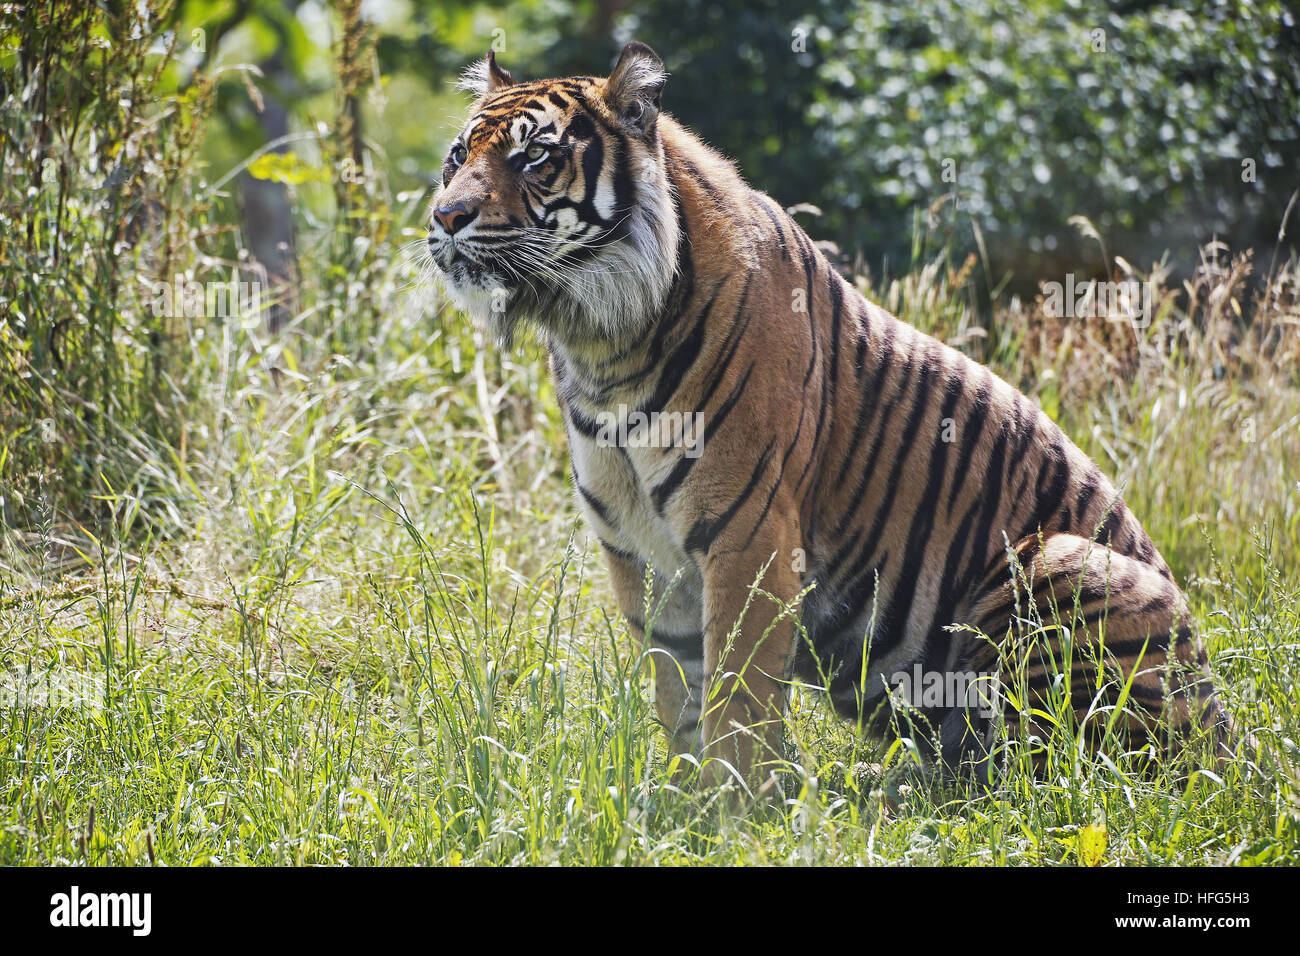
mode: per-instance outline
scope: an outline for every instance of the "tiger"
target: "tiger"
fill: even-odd
[[[1018,726],[1055,694],[1085,730],[1105,724],[1137,747],[1168,741],[1208,741],[1214,759],[1225,759],[1234,737],[1184,596],[1151,539],[1109,479],[1033,401],[986,367],[867,300],[773,198],[749,186],[735,166],[660,108],[668,74],[650,47],[632,41],[607,76],[518,81],[488,52],[459,81],[475,102],[446,156],[428,218],[427,249],[454,303],[508,348],[521,324],[534,328],[546,351],[563,419],[576,502],[600,547],[628,630],[654,660],[653,707],[673,754],[690,755],[707,784],[759,785],[781,758],[790,687],[796,681],[821,691],[838,714],[872,733],[909,733],[932,763],[976,766],[995,750],[994,728]],[[1023,695],[987,708],[953,697],[900,701],[901,675],[1009,674],[1015,670]]]

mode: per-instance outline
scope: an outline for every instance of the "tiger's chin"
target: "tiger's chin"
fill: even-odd
[[[523,278],[505,279],[486,265],[436,249],[433,258],[451,300],[472,318],[476,326],[496,339],[504,347],[512,346],[517,329],[524,324],[536,326],[550,343],[582,351],[620,346],[641,335],[662,309],[677,273],[678,226],[671,202],[662,200],[634,209],[626,236],[580,262],[558,260],[547,263],[544,269],[528,270],[512,261],[507,250],[498,253],[508,272]]]
[[[471,273],[454,265],[450,268],[439,268],[442,286],[453,305],[472,319],[474,326],[506,346],[512,342],[519,319],[519,312],[514,306],[518,294],[497,275],[480,269]]]
[[[453,303],[470,317],[476,327],[493,337],[501,347],[511,347],[521,325],[536,327],[550,342],[583,351],[603,345],[616,346],[643,333],[646,327],[662,307],[674,275],[672,268],[663,268],[656,278],[632,272],[626,251],[613,249],[582,267],[565,274],[562,281],[537,278],[512,287],[503,280],[486,272],[472,278],[443,271],[443,283]]]

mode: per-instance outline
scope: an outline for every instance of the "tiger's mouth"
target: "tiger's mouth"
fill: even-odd
[[[471,317],[477,325],[506,346],[511,343],[520,318],[518,306],[519,290],[526,287],[527,280],[516,278],[508,264],[502,262],[499,253],[481,249],[471,242],[438,235],[431,229],[426,244],[426,254],[440,275],[444,287],[453,303]]]
[[[640,202],[617,214],[606,227],[562,221],[550,227],[525,227],[517,231],[478,222],[449,234],[445,228],[430,226],[426,250],[452,301],[463,309],[479,326],[491,331],[505,345],[521,323],[535,324],[552,340],[585,347],[601,343],[617,345],[639,335],[662,302],[674,277],[678,234],[670,196],[664,190],[654,201]]]
[[[440,236],[431,231],[427,243],[430,256],[452,291],[491,290],[538,300],[549,299],[563,292],[567,284],[566,264],[563,257],[557,258],[530,248],[526,244],[498,240],[487,246],[474,241]]]
[[[448,255],[435,258],[447,279],[455,285],[470,285],[476,287],[501,284],[497,275],[489,270],[485,264],[460,251],[453,251]]]
[[[475,286],[482,286],[486,278],[497,278],[496,273],[490,269],[486,257],[472,248],[467,243],[436,236],[431,231],[427,243],[428,251],[431,259],[449,282],[454,285],[469,284]]]
[[[431,230],[427,241],[428,253],[453,297],[473,313],[475,300],[485,294],[494,298],[494,310],[500,312],[508,305],[520,308],[527,306],[531,312],[544,303],[553,303],[564,296],[571,283],[569,268],[563,256],[557,257],[532,248],[525,243],[497,240],[486,246],[478,242],[439,235]]]

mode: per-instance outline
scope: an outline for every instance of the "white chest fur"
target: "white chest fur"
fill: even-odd
[[[606,543],[622,551],[633,554],[655,569],[656,576],[671,577],[681,570],[684,585],[691,587],[699,577],[698,570],[683,548],[681,536],[666,517],[657,513],[651,502],[651,490],[673,467],[682,453],[680,449],[621,447],[580,433],[569,428],[570,446],[579,502],[589,523]]]

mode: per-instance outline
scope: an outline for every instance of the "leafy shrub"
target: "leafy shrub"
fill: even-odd
[[[172,283],[178,274],[192,281],[203,260],[212,227],[193,164],[210,102],[210,88],[200,80],[183,90],[164,91],[158,80],[180,41],[157,32],[166,8],[54,0],[48,3],[3,6],[0,57],[0,428],[0,524],[29,528],[38,513],[89,512],[91,495],[149,499],[159,487],[160,463],[174,459],[167,449],[182,447],[190,327],[155,307],[156,282]],[[156,498],[146,513],[162,518],[176,516],[168,501]]]
[[[1074,0],[926,0],[907,4],[856,4],[840,22],[815,27],[826,97],[811,107],[822,143],[838,165],[819,201],[837,213],[831,221],[841,238],[899,257],[898,224],[907,211],[956,193],[957,223],[975,222],[984,233],[995,268],[1056,277],[1091,253],[1066,225],[1070,215],[1088,216],[1115,251],[1146,264],[1168,249],[1176,261],[1195,262],[1197,245],[1217,236],[1236,248],[1273,246],[1286,198],[1300,183],[1300,37],[1295,14],[1278,2],[1207,0],[1181,4],[1145,3],[1084,4]]]

